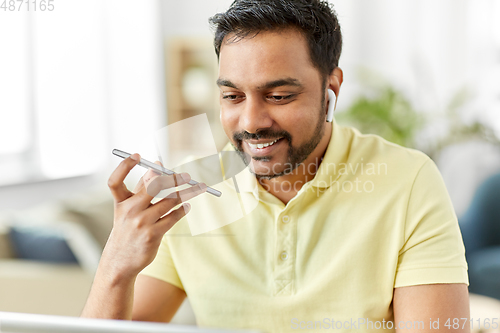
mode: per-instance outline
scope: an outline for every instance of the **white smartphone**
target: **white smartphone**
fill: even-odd
[[[170,175],[177,174],[173,171],[165,168],[142,158],[141,158],[138,164],[139,165],[147,169],[151,169],[162,174]],[[125,152],[117,149],[113,149],[112,153],[115,155],[125,159],[131,156],[131,154]],[[219,198],[223,193],[219,191],[210,187],[207,187],[207,192]],[[187,183],[190,185],[197,185],[199,182],[191,180]]]

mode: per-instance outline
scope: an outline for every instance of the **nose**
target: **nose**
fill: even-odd
[[[257,97],[251,95],[247,95],[244,103],[244,107],[239,117],[239,125],[241,129],[249,133],[255,133],[261,130],[266,129],[272,127],[273,121],[268,111],[266,104]]]

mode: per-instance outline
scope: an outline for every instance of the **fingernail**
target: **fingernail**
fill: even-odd
[[[201,188],[199,189],[205,190],[207,187],[208,186],[204,183],[200,183],[197,185]]]
[[[187,213],[190,211],[191,207],[192,206],[188,203],[183,203],[183,206],[186,214]]]
[[[129,157],[133,160],[138,161],[140,160],[140,155],[136,153],[133,154]]]
[[[189,182],[191,179],[190,175],[187,173],[182,173],[180,174],[183,180],[187,182]]]

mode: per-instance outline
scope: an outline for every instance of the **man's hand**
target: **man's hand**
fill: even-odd
[[[169,176],[160,176],[150,169],[139,181],[134,192],[130,192],[123,183],[124,179],[140,158],[138,154],[135,154],[121,162],[109,178],[108,185],[115,200],[114,217],[114,225],[101,260],[106,260],[106,267],[117,276],[135,276],[153,260],[158,250],[163,235],[190,210],[190,205],[186,203],[164,216],[168,212],[183,201],[205,192],[206,184],[200,184],[172,194],[152,205],[151,200],[162,190],[185,184],[190,181],[190,176],[186,173]]]
[[[152,262],[156,255],[163,236],[172,226],[188,213],[190,206],[186,203],[176,209],[174,207],[206,191],[206,185],[202,183],[186,189],[172,193],[158,202],[151,204],[152,200],[160,191],[185,184],[190,180],[189,174],[185,173],[168,176],[161,176],[150,170],[142,177],[133,192],[129,191],[125,185],[124,180],[132,168],[141,160],[139,154],[134,154],[122,161],[109,178],[108,185],[114,198],[114,219],[113,228],[102,255],[93,285],[82,316],[89,317],[124,319],[131,319],[134,283],[139,272]]]

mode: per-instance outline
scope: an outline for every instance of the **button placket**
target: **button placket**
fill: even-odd
[[[293,294],[293,282],[295,262],[294,256],[296,245],[296,227],[290,214],[283,213],[277,217],[275,224],[276,237],[275,250],[274,290],[274,296],[285,296]]]

